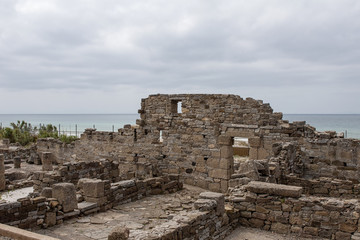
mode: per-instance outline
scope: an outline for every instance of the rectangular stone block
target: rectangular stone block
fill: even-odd
[[[53,170],[52,161],[51,154],[52,156],[51,152],[42,152],[42,170],[45,171],[51,171]]]
[[[229,158],[233,157],[233,147],[231,146],[222,146],[220,149],[220,154],[221,158]]]
[[[59,183],[53,185],[53,198],[56,198],[62,206],[64,213],[72,211],[77,208],[77,203],[76,192],[74,184],[70,183]]]
[[[263,194],[270,194],[279,196],[290,197],[300,197],[302,193],[302,187],[291,186],[287,185],[269,183],[253,181],[249,183],[249,184],[245,186],[247,190],[254,193]]]
[[[248,141],[250,147],[252,147],[257,148],[261,146],[261,138],[259,137],[251,137],[253,138],[249,138]]]
[[[231,175],[231,174],[230,170],[222,169],[213,169],[209,171],[209,177],[221,179],[230,179]]]
[[[104,195],[104,190],[105,182],[101,180],[97,179],[89,179],[86,181],[84,181],[82,185],[83,189],[84,196],[89,197],[97,198],[105,196]]]
[[[218,139],[218,144],[223,145],[227,145],[232,146],[232,138],[228,136],[219,136]]]

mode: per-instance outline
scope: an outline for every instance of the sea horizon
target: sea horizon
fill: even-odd
[[[15,122],[23,120],[35,126],[50,124],[56,126],[61,133],[68,134],[75,134],[79,136],[86,128],[95,128],[99,131],[117,131],[117,129],[122,128],[126,124],[136,124],[136,119],[140,119],[140,114],[136,113],[68,113],[64,114],[54,113],[46,114],[42,113],[36,114],[6,114],[0,114],[0,127],[9,127],[11,122]],[[304,121],[317,129],[317,131],[329,131],[344,132],[345,137],[352,138],[356,138],[360,139],[360,114],[356,114],[350,113],[346,114],[342,113],[341,114],[333,113],[328,114],[322,113],[318,114],[310,113],[303,114],[301,113],[289,114],[283,113],[283,120],[296,121]]]

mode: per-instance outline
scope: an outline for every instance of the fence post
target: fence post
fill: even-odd
[[[347,130],[345,130],[345,138],[347,138]]]
[[[61,135],[60,124],[59,125],[59,131],[58,129],[59,133],[59,137]]]
[[[77,124],[75,124],[75,130],[76,138],[78,136],[77,131]]]
[[[94,130],[95,128],[95,123],[93,126]]]
[[[114,132],[114,125],[112,125],[112,132]]]

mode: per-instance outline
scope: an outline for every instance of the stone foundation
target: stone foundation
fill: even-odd
[[[357,200],[349,200],[330,198],[300,195],[302,189],[299,187],[274,184],[269,183],[265,185],[260,182],[250,182],[246,187],[247,191],[243,197],[232,198],[231,202],[235,210],[239,211],[240,216],[239,221],[244,226],[254,227],[285,234],[293,233],[305,237],[321,237],[331,239],[357,239],[359,230],[358,226],[360,215],[360,211]]]

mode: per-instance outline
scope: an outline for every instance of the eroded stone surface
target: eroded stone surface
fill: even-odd
[[[179,224],[176,221],[180,222],[185,220],[193,208],[194,203],[197,199],[200,192],[205,190],[191,186],[187,186],[184,190],[171,194],[150,196],[144,199],[118,206],[106,212],[94,214],[89,217],[83,217],[66,221],[62,224],[46,229],[37,230],[36,232],[65,240],[76,239],[88,240],[95,239],[106,240],[115,226],[122,226],[130,229],[129,239],[143,239],[154,234],[160,236],[162,231],[164,232],[170,228],[177,228]],[[174,218],[174,222],[168,222]],[[99,224],[100,220],[102,224]]]
[[[300,197],[302,192],[302,187],[291,186],[279,184],[268,183],[262,182],[253,181],[249,183],[248,183],[246,187],[246,189],[252,192],[257,193],[266,193],[280,196],[289,197]]]

